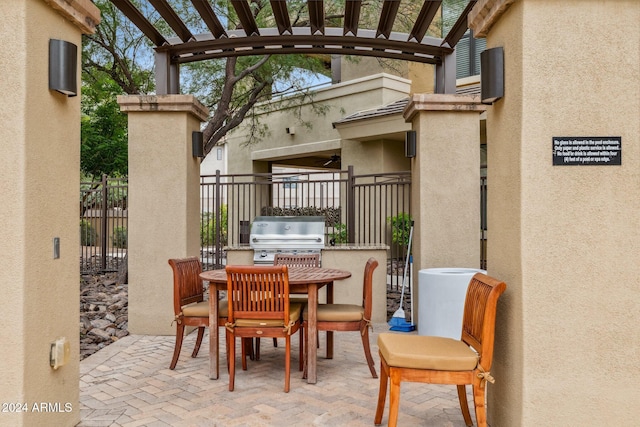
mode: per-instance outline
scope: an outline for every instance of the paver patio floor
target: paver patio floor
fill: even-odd
[[[190,357],[196,333],[186,336],[179,362],[174,372],[169,369],[175,338],[171,336],[127,336],[82,361],[80,365],[80,395],[81,421],[78,426],[88,427],[109,426],[252,426],[372,426],[377,400],[379,380],[372,378],[365,360],[359,332],[335,333],[334,359],[324,359],[324,333],[321,333],[321,345],[318,351],[318,383],[308,385],[298,370],[298,335],[292,336],[291,391],[284,394],[284,342],[274,349],[271,339],[262,340],[261,361],[249,361],[248,371],[243,371],[237,366],[235,391],[228,392],[228,374],[222,367],[219,380],[209,380],[208,375],[208,339],[206,335],[197,359]],[[399,425],[406,427],[416,426],[449,427],[465,426],[458,404],[455,386],[402,383]],[[379,373],[377,334],[388,330],[388,324],[376,324],[371,339],[373,356]],[[388,398],[382,425],[388,422]],[[221,363],[224,368],[225,352],[221,347]],[[473,401],[468,386],[469,402]],[[219,336],[225,337],[222,328]]]

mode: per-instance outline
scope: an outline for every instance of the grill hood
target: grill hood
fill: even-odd
[[[325,246],[324,227],[324,217],[320,216],[307,216],[303,217],[291,216],[260,216],[255,218],[251,226],[250,239],[250,245],[253,249],[264,250],[292,250],[321,249]]]

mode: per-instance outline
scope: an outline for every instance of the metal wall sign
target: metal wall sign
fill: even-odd
[[[571,166],[578,165],[604,165],[608,166],[621,165],[621,137],[552,137],[553,165]]]

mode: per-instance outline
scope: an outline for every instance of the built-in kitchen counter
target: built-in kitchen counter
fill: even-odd
[[[321,262],[323,267],[340,269],[350,271],[353,275],[348,279],[335,283],[334,288],[334,303],[360,304],[362,299],[362,288],[364,268],[367,261],[371,256],[377,259],[379,264],[373,275],[373,311],[371,320],[375,323],[386,322],[387,310],[387,257],[388,245],[357,245],[341,244],[334,246],[326,246],[321,251]],[[254,254],[253,249],[249,246],[226,247],[227,259],[227,264],[253,265]],[[327,302],[323,290],[321,293],[320,302]]]

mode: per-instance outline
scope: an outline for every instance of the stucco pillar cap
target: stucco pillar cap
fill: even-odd
[[[435,94],[413,94],[403,112],[403,116],[407,122],[411,121],[415,115],[420,111],[450,111],[473,112],[481,113],[485,111],[488,106],[481,103],[480,96],[476,95]]]
[[[468,27],[474,31],[474,37],[481,38],[485,38],[491,28],[515,0],[479,0],[468,15]]]
[[[90,0],[43,0],[63,16],[74,24],[85,34],[95,34],[96,26],[101,22],[100,11]]]
[[[120,106],[120,110],[124,112],[186,112],[190,113],[198,119],[203,122],[207,120],[209,113],[209,109],[205,106],[193,95],[170,94],[168,95],[123,95],[117,96],[117,101]]]

